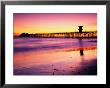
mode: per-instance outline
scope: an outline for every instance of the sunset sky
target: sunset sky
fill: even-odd
[[[97,27],[97,14],[95,13],[14,13],[14,34],[27,33],[53,33],[58,32],[56,33],[61,32],[73,32],[77,31],[78,27],[78,26],[82,25],[85,32],[86,31],[96,31]]]

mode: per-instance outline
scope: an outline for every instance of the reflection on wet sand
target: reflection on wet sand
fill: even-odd
[[[83,48],[83,44],[82,39],[79,39],[79,43],[80,51],[81,60],[83,63],[84,59],[84,55]]]
[[[84,55],[83,50],[83,44],[82,39],[79,39],[79,43],[80,51],[80,56],[83,56]]]
[[[44,48],[44,43],[43,45],[40,45],[45,49],[41,50],[39,49],[43,49],[41,47],[37,48],[34,50],[25,51],[19,52],[20,51],[15,52],[14,57],[14,75],[81,75],[79,74],[89,75],[89,74],[93,75],[97,73],[96,70],[92,70],[93,72],[87,70],[89,69],[83,70],[84,69],[90,67],[90,69],[96,68],[96,65],[98,64],[95,63],[97,59],[96,57],[96,53],[97,49],[96,46],[96,42],[89,42],[86,40],[82,39],[74,40],[73,42],[73,39],[53,39],[53,42],[52,39],[48,40],[42,39],[42,42],[46,42],[45,44],[48,44],[48,47]],[[37,41],[35,46],[35,42],[32,38],[34,45],[31,42],[31,47],[37,47],[39,43],[38,41]],[[25,47],[21,45],[23,44],[21,43],[15,45],[17,46],[16,47],[20,45],[20,47]],[[53,46],[56,48],[49,48]],[[57,43],[55,47],[54,44],[54,43]],[[25,44],[25,43],[26,42],[22,43]],[[30,45],[30,42],[29,43]],[[91,67],[92,66],[94,67]]]

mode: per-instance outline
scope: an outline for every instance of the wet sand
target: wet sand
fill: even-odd
[[[84,62],[83,61],[84,65],[82,65],[82,69],[77,70],[75,73],[72,74],[77,75],[97,75],[97,60],[93,60],[89,62]],[[86,65],[85,66],[85,64],[86,64]]]
[[[56,51],[58,52],[53,51],[49,52],[40,52],[36,53],[34,52],[23,54],[23,55],[28,57],[24,57],[24,61],[21,57],[17,57],[22,55],[21,54],[17,56],[16,55],[15,64],[14,75],[96,75],[97,73],[97,61],[95,57],[97,56],[94,55],[96,50],[92,50],[93,53],[88,54],[89,51],[90,53],[90,50],[86,50],[88,51],[85,51],[86,58],[85,56],[81,56],[79,55],[79,51],[68,51],[64,52]]]
[[[74,69],[70,73],[66,74],[66,75],[97,75],[97,60],[92,60],[92,61],[85,61],[85,62],[82,62],[82,68],[74,70]],[[39,75],[42,74],[39,72],[36,73],[35,71],[34,72],[32,71],[32,68],[23,68],[24,69],[16,70],[14,71],[15,73],[14,74],[16,74],[16,75],[35,75],[38,74]],[[47,75],[51,74],[50,75],[61,75],[61,74],[58,74],[57,71],[59,71],[59,69],[56,68],[53,68],[54,72],[49,72],[47,71]],[[46,75],[46,72],[44,73]],[[65,75],[65,74],[62,74],[62,75]],[[72,68],[71,66],[70,68]],[[33,72],[33,73],[32,73]]]

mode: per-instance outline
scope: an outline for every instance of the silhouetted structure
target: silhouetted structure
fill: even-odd
[[[78,25],[79,29],[78,28],[79,32],[69,32],[55,33],[39,33],[33,34],[23,33],[18,37],[30,37],[43,38],[97,38],[97,31],[86,32],[82,32],[83,29],[81,28],[84,26],[79,26]]]
[[[43,38],[97,38],[97,32],[95,31],[91,32],[81,32],[83,33],[75,32],[71,32],[57,33],[39,33],[33,34],[23,33],[18,36],[21,37],[30,37]]]
[[[82,27],[84,26],[77,26],[79,27],[78,31],[79,29],[79,33],[82,33],[82,29],[83,31]]]

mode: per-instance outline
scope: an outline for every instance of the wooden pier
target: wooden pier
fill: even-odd
[[[77,26],[79,27],[78,32],[67,32],[53,33],[39,33],[33,34],[23,33],[19,36],[22,37],[31,37],[44,38],[97,38],[97,31],[90,31],[86,32],[88,31],[84,32],[82,27],[84,26]]]
[[[83,33],[77,32],[70,32],[56,33],[39,33],[33,34],[23,33],[19,36],[22,37],[31,37],[44,38],[97,38],[97,32],[95,31],[91,32],[81,32]]]

